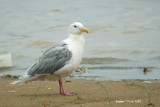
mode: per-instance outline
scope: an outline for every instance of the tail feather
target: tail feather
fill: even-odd
[[[16,84],[25,83],[23,82],[22,81],[18,79],[19,80],[14,81],[11,83],[12,85]]]
[[[15,81],[14,81],[11,83],[12,85],[17,84],[22,84],[32,80],[36,78],[37,77],[27,76],[25,77],[21,77]]]
[[[18,79],[16,80],[11,83],[12,85],[17,84],[22,84],[26,82],[24,79]]]

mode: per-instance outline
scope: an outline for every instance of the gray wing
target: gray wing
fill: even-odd
[[[38,62],[33,65],[28,71],[28,75],[43,74],[51,74],[60,69],[71,59],[72,55],[72,53],[68,50],[67,45],[68,44],[62,43],[60,44],[58,44],[50,48],[44,52],[44,53]]]

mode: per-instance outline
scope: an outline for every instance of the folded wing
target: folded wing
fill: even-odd
[[[59,70],[71,59],[72,55],[72,54],[67,47],[67,44],[63,43],[59,44],[58,44],[52,47],[45,51],[45,52],[37,63],[34,64],[27,72],[28,75],[30,75],[34,76],[36,74],[43,75],[47,74],[51,74]]]

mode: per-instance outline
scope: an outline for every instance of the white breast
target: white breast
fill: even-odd
[[[83,35],[70,35],[68,39],[64,40],[64,41],[67,45],[70,52],[71,50],[72,56],[71,60],[59,71],[55,73],[57,74],[61,74],[62,76],[62,77],[70,75],[70,74],[76,70],[80,63],[81,62],[84,50],[85,41]]]

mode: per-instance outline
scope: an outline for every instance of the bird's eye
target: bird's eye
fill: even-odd
[[[76,28],[78,26],[75,25],[74,27]]]

